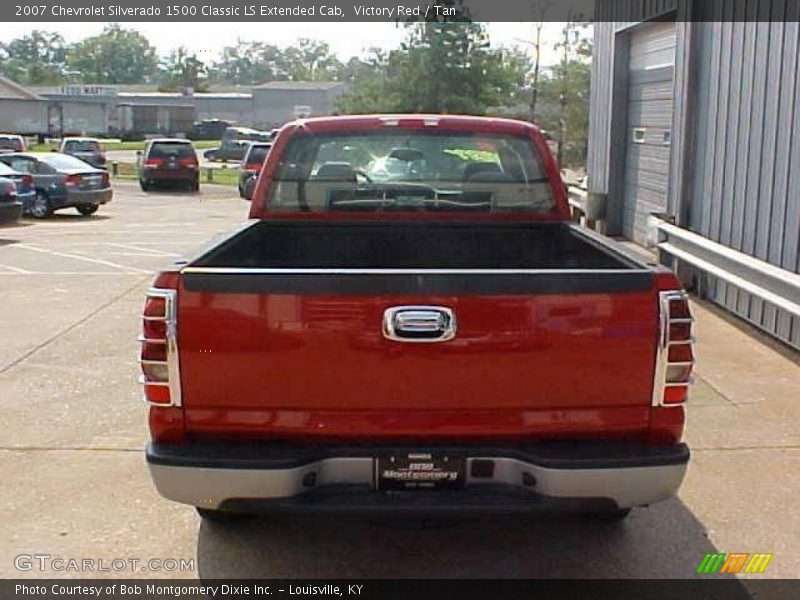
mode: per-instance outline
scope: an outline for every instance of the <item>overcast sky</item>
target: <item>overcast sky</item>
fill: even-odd
[[[122,23],[122,27],[135,29],[144,34],[157,49],[160,54],[166,54],[173,48],[182,45],[197,53],[202,60],[212,60],[216,58],[221,48],[235,43],[237,38],[273,43],[279,46],[291,45],[300,37],[314,38],[326,41],[341,60],[362,55],[371,47],[394,48],[405,38],[405,30],[392,23],[315,23],[311,22],[293,23],[192,23],[186,22],[177,27],[174,23]],[[74,42],[102,31],[104,23],[52,23],[48,22],[26,23],[7,22],[3,24],[3,40],[20,37],[35,29],[59,32],[69,42]],[[492,44],[496,46],[519,46],[531,48],[521,40],[532,40],[534,28],[532,23],[486,23]],[[556,64],[558,58],[553,48],[561,27],[561,23],[546,23],[543,32],[542,61],[544,65]]]

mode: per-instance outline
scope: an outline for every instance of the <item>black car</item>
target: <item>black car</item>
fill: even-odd
[[[256,178],[267,155],[272,144],[267,142],[251,142],[244,156],[241,166],[238,185],[239,193],[242,198],[249,199],[247,192],[250,186],[247,185],[249,180]]]
[[[4,177],[0,177],[0,225],[6,224],[17,221],[21,218],[23,210],[22,202],[18,199],[16,183],[12,180]]]
[[[227,129],[234,124],[230,122],[218,119],[206,119],[194,123],[187,137],[192,140],[219,140]]]
[[[112,200],[113,195],[107,171],[92,167],[83,161],[71,156],[59,153],[26,152],[22,153],[0,154],[0,161],[20,173],[30,175],[35,189],[35,196],[28,211],[35,218],[47,218],[56,210],[73,207],[81,214],[87,216],[96,212],[100,206]]]

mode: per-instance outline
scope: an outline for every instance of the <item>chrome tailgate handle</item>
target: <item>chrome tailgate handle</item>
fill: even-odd
[[[384,337],[391,340],[403,342],[440,342],[449,340],[454,338],[456,333],[456,319],[453,310],[447,307],[431,306],[400,306],[386,309],[384,312],[382,328]]]

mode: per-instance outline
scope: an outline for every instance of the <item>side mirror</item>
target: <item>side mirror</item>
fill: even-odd
[[[250,176],[246,181],[244,185],[243,192],[244,199],[251,201],[255,188],[257,180],[257,176]]]

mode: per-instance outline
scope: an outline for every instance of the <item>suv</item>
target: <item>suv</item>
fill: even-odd
[[[14,134],[0,134],[0,153],[13,152],[23,152],[27,150],[26,142],[22,136]]]
[[[106,157],[105,152],[99,141],[94,138],[72,137],[62,139],[58,152],[73,156],[97,168],[106,169]]]
[[[199,169],[197,157],[193,144],[189,140],[169,138],[156,138],[148,141],[138,157],[138,175],[140,186],[143,191],[149,191],[153,185],[165,182],[175,182],[184,183],[193,191],[199,191]]]

